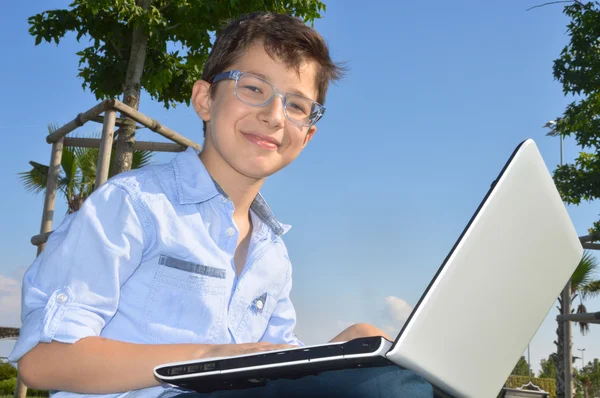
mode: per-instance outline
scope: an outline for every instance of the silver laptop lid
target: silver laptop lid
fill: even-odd
[[[400,366],[416,371],[438,387],[457,397],[495,397],[572,274],[583,254],[583,250],[569,216],[537,147],[531,139],[520,143],[433,279],[401,331],[387,357]]]

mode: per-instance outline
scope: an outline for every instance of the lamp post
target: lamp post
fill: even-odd
[[[572,398],[573,389],[572,386],[573,377],[571,343],[571,337],[572,333],[571,328],[571,322],[568,320],[563,321],[563,354],[564,388],[565,398]],[[562,303],[563,315],[571,315],[571,282],[569,278],[562,292]],[[550,132],[545,135],[549,136],[556,136],[560,134],[556,131],[556,122],[553,120],[546,123],[543,127],[550,129]],[[563,166],[563,138],[561,134],[560,139],[560,166]]]
[[[543,127],[544,128],[548,128],[551,130],[545,135],[554,137],[560,134],[556,131],[556,121],[552,120],[546,123]],[[562,167],[563,163],[563,141],[564,139],[562,135],[560,135],[560,164]]]

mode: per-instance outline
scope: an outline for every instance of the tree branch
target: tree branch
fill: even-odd
[[[111,39],[108,39],[108,40],[113,47],[117,53],[119,57],[119,58],[123,59],[123,58],[122,54],[120,50],[116,45]]]
[[[563,0],[559,1],[553,1],[538,5],[531,7],[526,10],[527,11],[549,5],[563,3],[573,3],[573,2],[583,5],[579,0]]]
[[[172,30],[176,28],[181,25],[181,23],[177,23],[164,29],[165,32]]]
[[[169,8],[172,4],[173,3],[167,2],[166,4],[156,9],[161,13],[166,9]]]

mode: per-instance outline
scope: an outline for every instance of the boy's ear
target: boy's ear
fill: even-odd
[[[303,146],[302,144],[302,149],[304,149],[308,143],[313,137],[316,132],[317,128],[315,125],[312,125],[309,129],[304,139]]]
[[[200,117],[200,118],[206,122],[210,121],[210,90],[211,84],[203,80],[199,80],[195,82],[193,87],[191,100],[195,111]]]

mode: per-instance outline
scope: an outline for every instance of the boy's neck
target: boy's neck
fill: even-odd
[[[247,217],[251,205],[258,194],[260,189],[264,183],[264,179],[255,179],[244,176],[234,170],[219,157],[210,155],[210,151],[202,151],[199,156],[209,174],[219,185],[233,203],[234,205],[234,218],[241,217]]]

